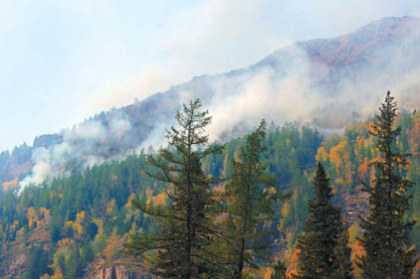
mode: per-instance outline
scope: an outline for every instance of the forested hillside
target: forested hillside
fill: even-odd
[[[130,202],[136,200],[147,205],[170,205],[164,183],[147,175],[144,169],[147,156],[159,152],[148,146],[165,143],[164,128],[172,125],[174,112],[180,108],[180,101],[197,97],[202,98],[206,108],[216,112],[209,134],[225,144],[222,154],[213,154],[202,159],[201,165],[205,175],[224,180],[213,187],[223,191],[233,176],[232,160],[241,160],[241,148],[246,145],[247,136],[260,118],[274,119],[283,126],[270,123],[263,143],[267,148],[261,156],[262,163],[267,165],[266,171],[275,175],[274,193],[290,194],[291,198],[286,202],[273,203],[274,215],[260,230],[275,232],[270,237],[274,259],[287,265],[288,274],[296,273],[298,255],[297,242],[308,215],[308,203],[314,195],[313,184],[316,171],[316,161],[322,163],[331,182],[334,205],[340,209],[348,229],[353,261],[364,253],[358,238],[362,233],[360,217],[366,217],[370,209],[368,193],[362,191],[364,182],[370,184],[375,181],[375,170],[370,164],[380,159],[376,140],[370,133],[376,117],[367,117],[382,97],[371,88],[381,82],[381,87],[398,88],[402,106],[394,124],[401,127],[401,135],[396,144],[401,152],[412,154],[407,165],[399,168],[399,174],[416,183],[420,183],[420,114],[407,108],[418,106],[418,80],[411,77],[418,75],[419,19],[415,17],[383,18],[345,36],[300,42],[276,51],[254,65],[222,74],[200,76],[133,104],[96,115],[73,127],[54,134],[36,137],[32,146],[24,144],[12,150],[0,153],[0,205],[1,277],[8,278],[135,278],[150,278],[146,267],[128,264],[138,261],[121,252],[130,235],[154,233],[159,227],[148,214],[137,210]],[[405,220],[415,219],[420,213],[420,188],[416,186],[408,190],[413,197]],[[257,278],[271,274],[273,263],[258,261],[261,270],[248,274]],[[420,224],[416,223],[411,234],[412,240],[416,247],[420,246]],[[359,267],[355,266],[355,276],[360,276]]]
[[[120,265],[114,261],[121,258],[120,251],[129,231],[153,231],[154,226],[149,218],[132,207],[130,200],[135,199],[153,204],[165,204],[167,199],[163,191],[163,184],[147,176],[142,170],[145,159],[145,153],[132,155],[122,162],[107,163],[90,168],[82,172],[74,172],[65,178],[55,179],[51,182],[27,188],[19,195],[9,190],[1,199],[2,261],[2,276],[16,276],[16,272],[26,274],[24,278],[38,278],[45,274],[63,273],[65,278],[76,278],[89,275],[82,271],[86,268],[91,271],[107,266]],[[294,197],[286,207],[278,205],[276,209],[276,218],[269,226],[277,231],[273,239],[276,244],[273,248],[277,251],[287,249],[288,253],[292,252],[294,242],[306,216],[305,205],[311,194],[309,179],[315,165],[315,156],[322,139],[317,131],[308,127],[298,128],[291,124],[282,128],[276,127],[273,123],[265,140],[269,148],[263,158],[268,162],[270,170],[277,175],[278,182],[275,186],[277,190],[294,191]],[[227,142],[224,154],[207,158],[203,163],[205,173],[217,176],[230,177],[229,160],[235,157],[243,139],[240,138]]]
[[[152,232],[157,228],[150,217],[134,208],[130,201],[135,199],[148,204],[167,204],[168,199],[163,190],[164,184],[146,175],[142,170],[147,156],[144,152],[128,156],[124,161],[104,163],[40,185],[28,187],[18,195],[16,191],[9,190],[0,200],[1,260],[1,277],[6,278],[79,278],[95,278],[105,273],[125,278],[147,278],[147,271],[123,263],[133,260],[121,253],[129,233]],[[353,257],[361,251],[355,238],[361,233],[357,215],[364,214],[368,210],[367,195],[361,191],[361,181],[373,180],[373,168],[368,165],[379,156],[375,146],[375,140],[368,134],[372,124],[372,118],[362,122],[356,122],[347,127],[344,134],[323,138],[315,129],[305,126],[300,128],[290,123],[280,128],[271,123],[265,138],[266,150],[262,159],[268,163],[268,168],[277,178],[274,190],[293,193],[289,202],[274,204],[275,217],[264,229],[276,231],[272,238],[272,249],[276,257],[286,261],[291,272],[296,268],[295,246],[298,234],[302,231],[307,214],[307,203],[313,195],[312,182],[316,161],[322,162],[331,180],[336,205],[340,207],[350,223],[350,243],[353,249]],[[402,173],[416,183],[420,183],[420,114],[415,112],[399,113],[395,125],[401,125],[402,135],[397,144],[403,151],[412,153],[408,167],[401,169]],[[244,138],[238,138],[227,142],[223,154],[206,157],[202,163],[204,172],[215,177],[230,178],[232,169],[228,161],[238,156],[238,151],[244,143]],[[407,218],[415,218],[419,215],[420,189],[417,185],[410,191],[414,197]],[[420,225],[416,224],[412,236],[416,246],[420,245]],[[254,276],[263,276],[271,266],[267,266]]]

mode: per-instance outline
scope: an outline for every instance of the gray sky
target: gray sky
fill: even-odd
[[[220,73],[255,63],[276,49],[296,41],[337,36],[350,32],[370,22],[386,16],[420,15],[420,1],[360,0],[325,0],[321,1],[307,0],[282,1],[268,0],[136,0],[0,0],[0,150],[10,149],[25,142],[31,145],[35,136],[58,131],[63,128],[67,128],[100,111],[132,103],[135,97],[141,99],[157,91],[164,91],[171,85],[186,81],[196,75]]]

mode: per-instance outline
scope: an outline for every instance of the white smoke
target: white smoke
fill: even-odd
[[[293,49],[293,59],[281,77],[277,77],[278,73],[272,69],[264,69],[256,73],[250,73],[246,74],[233,84],[228,78],[220,80],[215,86],[215,95],[208,107],[213,117],[213,121],[208,131],[213,138],[218,139],[223,132],[232,128],[239,124],[242,125],[246,124],[248,128],[255,126],[262,118],[279,123],[283,123],[289,121],[308,121],[308,112],[319,106],[319,95],[313,88],[313,82],[310,78],[310,67],[309,60],[306,54],[299,49]]]
[[[208,89],[198,93],[184,86],[166,93],[167,102],[172,102],[179,108],[193,98],[201,97],[205,106],[213,117],[213,121],[207,130],[212,140],[225,140],[231,135],[243,135],[263,118],[281,125],[287,122],[309,123],[327,131],[339,131],[354,120],[366,117],[375,112],[388,90],[392,92],[399,104],[403,104],[409,108],[420,108],[420,82],[417,78],[420,74],[420,53],[418,33],[413,32],[412,37],[407,39],[403,44],[380,46],[370,49],[366,56],[356,58],[369,60],[369,63],[352,64],[348,57],[344,69],[315,59],[308,53],[303,44],[297,44],[275,53],[270,59],[279,64],[275,67],[258,65],[227,74],[213,76],[207,79],[203,86]],[[20,183],[22,189],[31,183],[39,183],[46,179],[61,175],[73,166],[84,167],[95,165],[107,160],[123,158],[133,147],[128,144],[126,135],[132,131],[132,124],[122,115],[115,115],[105,123],[98,121],[88,121],[74,130],[63,133],[61,143],[48,147],[39,147],[34,150],[32,158],[34,165],[33,172]],[[154,128],[140,144],[133,148],[138,150],[152,146],[157,147],[165,144],[165,129],[175,124],[173,118],[159,117],[159,122],[154,124]],[[371,40],[364,28],[354,39],[362,41]],[[148,109],[152,114],[167,107],[158,103],[155,108]],[[321,50],[334,46],[334,40],[330,40]],[[349,55],[358,50],[348,48]],[[345,43],[350,37],[342,39]]]
[[[32,157],[33,167],[30,174],[23,179],[20,183],[20,191],[30,184],[39,184],[46,180],[64,175],[70,169],[91,167],[102,163],[106,160],[115,159],[123,159],[128,148],[124,147],[124,138],[131,129],[131,125],[128,120],[116,115],[110,121],[105,123],[97,119],[87,121],[81,124],[75,129],[66,131],[61,134],[62,142],[48,146],[41,146],[33,148]]]
[[[308,123],[328,132],[332,130],[342,131],[345,126],[356,120],[364,119],[375,112],[389,89],[400,105],[412,109],[420,107],[420,82],[417,78],[420,74],[420,51],[418,47],[420,40],[418,27],[412,30],[412,36],[400,45],[391,45],[372,50],[372,57],[362,57],[368,59],[373,59],[372,63],[360,64],[351,69],[335,74],[336,81],[329,82],[325,85],[319,82],[329,73],[333,73],[336,69],[312,58],[298,45],[288,48],[286,52],[280,55],[280,62],[283,56],[288,59],[281,69],[275,69],[268,67],[233,78],[221,78],[214,86],[215,96],[208,105],[214,121],[208,131],[213,139],[217,139],[236,126],[242,126],[241,132],[257,125],[262,118],[281,124],[288,122]],[[369,38],[358,37],[367,41]]]

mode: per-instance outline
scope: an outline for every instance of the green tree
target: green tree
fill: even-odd
[[[397,105],[388,91],[385,101],[379,108],[380,112],[372,128],[371,134],[376,138],[376,146],[381,154],[381,159],[372,163],[376,170],[373,186],[366,183],[363,190],[369,194],[370,213],[367,218],[362,218],[361,227],[365,230],[359,240],[367,253],[359,259],[358,264],[362,271],[362,277],[371,279],[380,278],[398,279],[401,273],[407,274],[407,265],[411,270],[415,262],[412,257],[413,253],[410,249],[409,233],[415,222],[411,221],[405,221],[405,214],[409,207],[411,197],[405,192],[414,185],[410,180],[401,178],[400,167],[408,165],[406,159],[409,154],[403,154],[397,147],[396,143],[399,138],[401,131],[400,127],[394,128],[393,124],[396,117]]]
[[[351,249],[348,244],[349,240],[349,233],[347,229],[342,231],[342,233],[338,240],[336,248],[336,259],[338,264],[338,268],[336,272],[335,279],[353,279],[355,278],[353,272],[354,268],[352,267],[351,256]]]
[[[279,260],[274,267],[274,271],[271,275],[271,279],[288,279],[287,275],[286,274],[287,268],[285,264],[281,261]]]
[[[339,267],[337,260],[336,250],[339,237],[342,232],[341,212],[337,207],[333,205],[331,200],[333,196],[332,189],[329,184],[329,180],[321,163],[318,163],[316,174],[314,181],[314,192],[315,196],[309,203],[309,214],[306,220],[303,234],[298,237],[298,241],[297,248],[301,250],[299,256],[299,260],[297,274],[293,277],[304,279],[330,279],[335,275]]]
[[[50,274],[53,272],[52,271],[49,267],[49,258],[48,251],[45,251],[43,246],[42,245],[40,246],[34,245],[28,249],[28,260],[26,264],[25,273],[23,277],[24,278],[39,278],[44,274]]]
[[[204,175],[201,164],[201,159],[210,154],[220,153],[223,146],[216,144],[208,146],[208,136],[203,134],[205,127],[211,123],[211,118],[206,111],[200,111],[202,104],[198,98],[183,106],[183,112],[178,111],[175,118],[181,127],[180,129],[173,127],[167,131],[168,147],[160,149],[156,156],[148,156],[146,171],[150,176],[169,184],[166,193],[172,203],[168,206],[152,206],[138,202],[134,203],[139,209],[153,217],[160,225],[158,231],[148,235],[132,235],[129,241],[126,245],[128,253],[134,255],[142,255],[144,260],[148,262],[152,273],[163,278],[200,278],[206,276],[213,278],[220,277],[223,270],[219,265],[219,256],[210,250],[215,237],[216,231],[214,223],[215,214],[213,210],[218,203],[209,187],[215,180]]]
[[[271,243],[269,239],[270,231],[264,230],[264,223],[270,221],[274,215],[274,211],[272,208],[272,202],[279,198],[284,196],[275,193],[274,189],[269,187],[275,184],[275,177],[266,173],[267,165],[262,163],[260,158],[262,154],[266,149],[263,143],[266,133],[266,123],[263,119],[260,125],[256,130],[246,137],[245,143],[241,148],[237,160],[232,160],[232,178],[226,186],[226,194],[231,197],[227,210],[228,214],[225,222],[227,238],[229,260],[233,265],[233,273],[232,278],[238,279],[242,278],[242,272],[246,264],[250,268],[259,268],[255,261],[259,259],[269,260],[270,256],[270,251]]]

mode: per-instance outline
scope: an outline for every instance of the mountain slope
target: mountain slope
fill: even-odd
[[[175,112],[183,102],[188,102],[191,98],[200,97],[215,117],[209,131],[213,139],[225,140],[233,136],[243,135],[263,117],[280,124],[291,121],[308,122],[327,132],[340,130],[354,120],[373,112],[386,90],[391,89],[402,104],[412,108],[420,106],[420,83],[416,78],[420,72],[420,38],[420,20],[415,17],[398,18],[386,18],[372,23],[350,34],[330,39],[319,39],[297,43],[277,51],[252,66],[217,75],[207,75],[198,77],[128,106],[95,116],[73,129],[54,135],[41,136],[34,141],[33,147],[22,146],[14,150],[11,155],[4,153],[0,156],[0,180],[4,188],[22,186],[41,182],[45,179],[60,175],[75,169],[80,169],[112,159],[120,159],[137,150],[162,143],[164,128],[172,125]]]
[[[171,200],[165,195],[164,184],[147,175],[140,169],[146,159],[145,153],[131,156],[120,162],[107,163],[87,169],[83,172],[73,172],[67,177],[55,179],[50,183],[24,189],[20,196],[8,191],[0,200],[0,277],[13,278],[38,278],[44,274],[57,274],[62,271],[65,279],[82,278],[101,278],[105,274],[122,272],[129,275],[120,278],[147,278],[147,273],[132,266],[132,270],[123,262],[132,261],[121,253],[128,233],[152,233],[157,226],[148,215],[138,211],[131,205],[130,200],[134,198],[148,204],[165,205]],[[367,213],[368,205],[366,194],[361,191],[362,181],[368,183],[374,179],[375,169],[368,164],[378,158],[379,154],[375,147],[375,140],[369,133],[372,118],[362,122],[356,122],[346,128],[342,136],[337,135],[323,139],[316,130],[306,127],[298,128],[292,124],[282,128],[273,126],[269,128],[265,142],[267,149],[262,158],[277,180],[273,190],[285,192],[293,191],[293,196],[287,203],[274,203],[275,216],[263,228],[273,230],[272,241],[274,255],[289,264],[289,271],[293,271],[296,239],[303,227],[307,214],[307,203],[313,195],[312,182],[316,161],[322,162],[327,172],[335,193],[334,203],[340,207],[350,226],[350,243],[354,251],[353,258],[360,251],[356,237],[360,235],[359,216]],[[401,169],[401,174],[419,185],[420,181],[420,112],[398,114],[396,125],[401,126],[403,135],[396,144],[404,152],[411,152],[410,165]],[[202,165],[205,173],[217,177],[231,178],[230,160],[236,157],[242,146],[245,138],[229,140],[222,154],[203,158]],[[410,192],[414,197],[407,218],[417,219],[420,214],[420,187],[414,187]],[[420,245],[420,224],[416,223],[412,234],[415,245]],[[263,273],[267,270],[265,264],[261,263]],[[261,272],[254,278],[263,278]]]
[[[73,172],[67,177],[55,179],[51,183],[25,188],[19,196],[9,191],[0,200],[0,278],[38,278],[45,274],[58,276],[61,269],[65,279],[84,278],[104,278],[99,275],[125,269],[129,275],[121,278],[148,278],[145,273],[134,266],[132,271],[142,275],[135,276],[121,265],[125,262],[134,260],[122,254],[122,244],[127,241],[128,233],[153,232],[157,225],[149,215],[139,212],[130,202],[133,198],[147,204],[164,205],[170,202],[164,191],[165,184],[147,175],[141,168],[146,159],[145,153],[137,155],[133,155],[120,162],[107,163],[87,169],[83,172]],[[283,128],[271,127],[266,137],[267,151],[264,155],[265,161],[279,182],[274,185],[275,190],[288,191],[297,187],[289,212],[282,210],[282,203],[275,203],[276,217],[268,226],[275,231],[273,239],[277,244],[273,247],[277,251],[291,250],[295,237],[295,232],[301,229],[307,210],[302,206],[296,211],[295,206],[301,205],[311,196],[310,186],[308,173],[312,172],[315,166],[315,155],[321,143],[322,139],[317,131],[306,127],[299,129],[291,125]],[[236,156],[244,142],[244,137],[227,142],[225,151],[221,154],[204,157],[202,164],[205,173],[219,177],[230,177],[232,172],[230,160]],[[281,240],[283,231],[291,236],[287,242]]]

